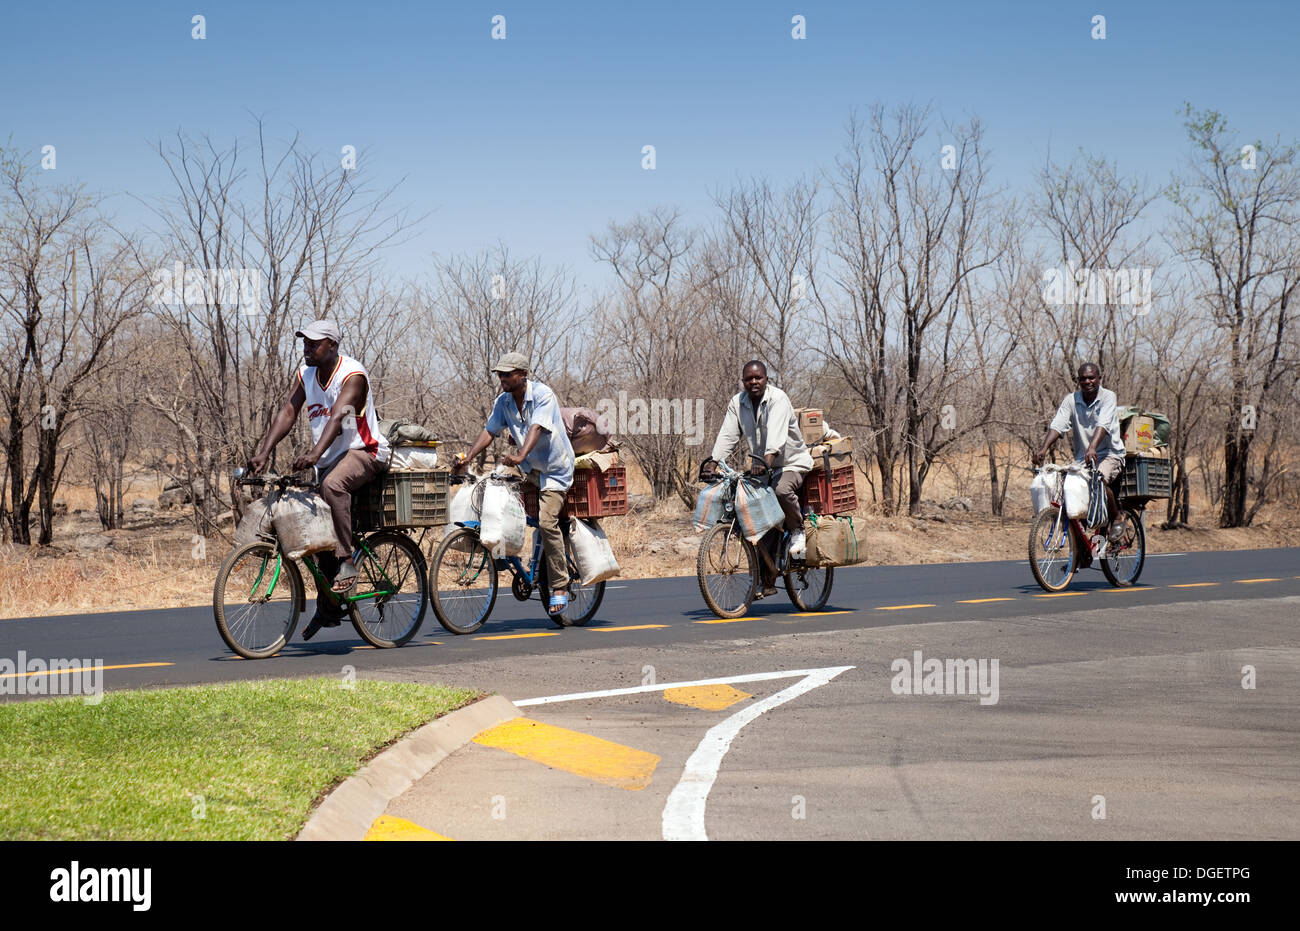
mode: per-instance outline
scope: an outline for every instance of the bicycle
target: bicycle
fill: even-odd
[[[791,532],[781,529],[775,563],[766,545],[779,528],[770,530],[757,547],[745,537],[733,504],[736,486],[746,476],[718,462],[720,476],[707,478],[702,464],[698,480],[710,484],[729,483],[727,512],[730,516],[707,530],[702,538],[697,558],[697,575],[701,593],[706,604],[716,616],[726,619],[742,617],[750,608],[761,585],[759,558],[774,578],[780,576],[791,602],[802,611],[819,611],[829,599],[834,577],[833,567],[810,567],[788,555]]]
[[[511,594],[519,601],[528,602],[536,588],[544,607],[549,603],[550,593],[541,532],[534,533],[530,564],[526,568],[517,554],[496,559],[479,538],[480,520],[467,520],[456,524],[460,529],[450,532],[439,545],[429,566],[430,599],[440,624],[451,633],[462,635],[477,632],[490,616],[498,594],[498,572],[507,571],[511,574]],[[606,584],[603,580],[590,586],[582,584],[573,555],[567,507],[561,510],[559,523],[563,534],[569,575],[568,604],[560,613],[546,615],[560,627],[581,627],[593,618],[603,600]],[[453,475],[450,480],[453,485],[479,481],[478,477],[470,475]],[[474,513],[481,513],[483,485],[474,489]],[[540,524],[537,517],[526,517],[527,526],[537,530]],[[506,481],[516,484],[522,479],[506,475]]]
[[[1055,477],[1050,503],[1031,521],[1028,554],[1031,571],[1037,583],[1048,593],[1060,592],[1068,586],[1077,570],[1099,561],[1102,573],[1113,587],[1130,587],[1137,583],[1145,562],[1145,533],[1142,520],[1145,501],[1116,495],[1118,511],[1112,522],[1112,536],[1117,521],[1120,527],[1118,539],[1110,540],[1085,527],[1081,519],[1068,517],[1064,505],[1064,479],[1067,474],[1083,475],[1095,472],[1095,467],[1061,466],[1049,464],[1033,470],[1034,474],[1045,472]],[[1081,566],[1080,554],[1086,551],[1088,561]]]
[[[218,632],[229,647],[245,659],[271,658],[288,643],[306,606],[305,587],[295,560],[287,555],[273,529],[258,540],[238,546],[225,557],[216,577],[213,602]],[[405,644],[419,631],[426,609],[426,566],[422,552],[406,534],[393,530],[355,530],[353,560],[357,568],[357,580],[347,594],[337,594],[311,554],[300,559],[329,601],[345,611],[361,638],[376,648],[393,648]],[[271,487],[269,506],[289,487],[313,489],[315,484],[272,473],[248,478],[240,468],[233,477],[237,485]]]

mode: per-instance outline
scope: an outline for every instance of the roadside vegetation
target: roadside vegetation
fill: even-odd
[[[382,749],[407,732],[478,697],[473,689],[361,680],[346,683],[340,678],[273,680],[185,688],[123,691],[105,694],[97,705],[79,698],[60,698],[0,704],[0,838],[7,840],[283,840],[296,836],[320,798]]]

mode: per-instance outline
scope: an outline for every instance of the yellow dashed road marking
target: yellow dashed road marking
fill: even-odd
[[[449,841],[453,839],[427,829],[413,822],[395,816],[383,815],[374,821],[364,837],[364,841]]]
[[[852,613],[852,610],[838,610],[836,611],[804,612],[790,614],[790,616],[799,617],[817,616],[832,615]]]
[[[1113,593],[1122,592],[1147,591],[1159,588],[1159,586],[1134,586],[1119,588],[1113,587],[1105,590]]]
[[[704,710],[715,711],[722,710],[752,696],[726,684],[707,685],[666,689],[662,696],[669,702],[691,706]]]
[[[640,790],[649,784],[660,757],[644,751],[564,728],[520,717],[485,731],[474,738],[474,743],[495,748],[608,785],[630,790]]]
[[[918,608],[936,607],[934,604],[908,604],[904,605],[884,606],[878,606],[875,610],[900,610]]]
[[[1220,583],[1214,582],[1199,582],[1195,583],[1182,583],[1170,585],[1169,587],[1181,588],[1186,587],[1197,587],[1216,586]]]
[[[739,622],[762,620],[766,618],[755,616],[750,617],[714,619],[693,622],[700,624],[719,624]]]
[[[671,625],[657,624],[649,624],[645,625],[638,625],[615,627],[601,627],[589,628],[590,630],[607,632],[612,631],[624,631],[666,628]]]
[[[1252,579],[1234,580],[1240,584],[1244,584],[1264,582],[1282,581],[1278,578],[1256,578]]]
[[[533,633],[506,635],[500,635],[482,636],[473,638],[477,640],[495,640],[518,639],[557,636],[561,635],[557,632],[535,632]]]
[[[987,598],[964,600],[959,601],[958,603],[978,604],[983,603],[1007,601],[1015,600],[1014,598],[1008,597],[994,597],[992,598]]]
[[[1038,594],[1033,597],[1042,598],[1066,597],[1073,596],[1080,596],[1087,593],[1082,592],[1060,592],[1056,593],[1048,593]]]
[[[0,679],[33,676],[54,675],[56,676],[98,670],[110,670],[168,666],[175,665],[170,662],[149,662],[145,663],[83,667],[39,671],[17,672],[0,674]]]

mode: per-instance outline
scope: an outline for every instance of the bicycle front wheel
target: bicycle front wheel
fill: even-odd
[[[217,628],[223,640],[237,654],[249,660],[274,656],[289,641],[296,627],[303,596],[303,582],[295,564],[272,543],[255,541],[236,548],[225,558],[216,576],[213,604]]]
[[[734,522],[718,524],[708,530],[702,540],[697,559],[697,575],[701,593],[706,604],[713,613],[721,618],[735,618],[743,616],[751,607],[758,581],[758,557],[754,547],[743,536]]]
[[[481,542],[476,530],[461,528],[447,536],[439,546],[429,567],[429,591],[436,617],[445,629],[456,634],[468,634],[477,631],[491,613],[498,592],[498,578],[495,563],[489,550]]]
[[[568,594],[568,604],[561,613],[553,615],[549,613],[549,603],[551,592],[545,558],[541,559],[538,572],[540,597],[549,618],[561,627],[583,626],[594,617],[603,599],[606,583],[602,581],[591,585],[583,585],[572,552],[572,543],[565,533],[566,555],[569,579]]]
[[[395,531],[382,531],[360,538],[362,553],[357,565],[358,579],[347,607],[353,624],[360,636],[370,644],[380,649],[400,646],[410,640],[420,628],[426,611],[427,569],[423,554],[409,536]]]
[[[783,575],[787,592],[793,604],[802,611],[808,612],[819,611],[828,602],[833,582],[833,567],[821,568],[797,567],[788,571]]]
[[[1107,542],[1107,553],[1101,562],[1102,572],[1110,583],[1117,587],[1129,587],[1135,584],[1144,566],[1145,554],[1145,535],[1140,513],[1131,508],[1123,508],[1115,518],[1115,522],[1121,522],[1121,534],[1119,542]]]
[[[1075,571],[1077,558],[1074,538],[1068,517],[1061,508],[1052,506],[1040,511],[1031,524],[1028,553],[1031,570],[1036,581],[1046,592],[1059,592],[1067,587]]]

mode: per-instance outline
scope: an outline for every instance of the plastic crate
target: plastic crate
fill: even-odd
[[[815,514],[837,514],[853,512],[857,509],[857,500],[853,464],[832,468],[829,474],[824,470],[817,470],[808,472],[800,494],[800,503]]]
[[[353,494],[353,524],[359,529],[371,530],[386,528],[424,527],[438,526],[446,523],[449,497],[449,471],[438,470],[388,471]]]
[[[1171,496],[1172,482],[1172,469],[1169,459],[1134,456],[1127,456],[1117,492],[1120,497],[1145,498],[1167,498]]]
[[[574,483],[566,497],[566,506],[571,517],[579,518],[595,518],[627,515],[628,509],[626,471],[624,466],[616,465],[604,471],[593,469],[576,469],[574,475]],[[526,515],[530,517],[537,517],[539,512],[538,491],[529,481],[522,485],[521,494]]]

